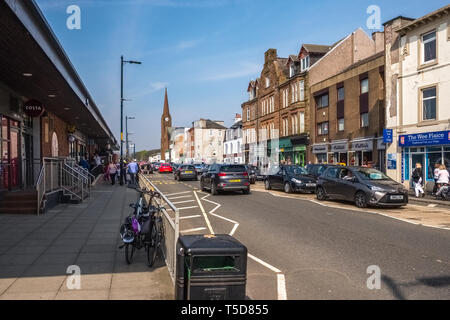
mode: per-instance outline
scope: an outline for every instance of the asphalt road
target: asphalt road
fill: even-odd
[[[247,294],[250,299],[444,299],[450,299],[450,231],[416,225],[356,209],[344,209],[328,207],[327,203],[319,204],[307,200],[284,198],[265,192],[253,190],[249,196],[238,193],[226,193],[215,196],[199,191],[199,182],[193,181],[177,182],[171,174],[163,175],[155,174],[147,176],[180,209],[180,233],[185,234],[231,234],[248,247],[249,252]],[[376,277],[373,270],[380,269],[380,289],[369,289],[367,284],[369,276]],[[369,283],[377,285],[376,280]]]

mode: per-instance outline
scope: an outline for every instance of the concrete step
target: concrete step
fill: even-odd
[[[32,207],[25,207],[27,206],[19,207],[1,207],[0,205],[0,214],[36,214],[37,210],[36,206]]]

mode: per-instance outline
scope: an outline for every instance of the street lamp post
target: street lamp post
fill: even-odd
[[[133,120],[136,118],[134,117],[130,117],[126,116],[126,123],[125,121],[126,127],[126,156],[128,159],[129,155],[129,143],[128,134],[129,136],[128,129],[128,125],[127,127],[128,120]]]
[[[128,61],[124,60],[123,56],[121,56],[121,120],[120,118],[121,125],[120,123],[121,131],[121,148],[120,169],[120,185],[124,185],[124,173],[123,166],[124,168],[123,147],[123,141],[124,143],[123,136],[123,100],[124,102],[123,93],[123,67],[125,63],[134,64],[141,64],[141,62],[137,61]]]

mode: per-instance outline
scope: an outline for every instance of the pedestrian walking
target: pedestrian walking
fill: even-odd
[[[437,161],[435,164],[433,175],[434,181],[433,195],[437,195],[436,194],[438,190],[438,182],[437,184],[439,177],[440,165]]]
[[[139,167],[137,163],[135,158],[128,166],[128,172],[130,176],[130,183],[133,185],[137,184],[136,183],[136,176],[139,170]]]
[[[438,190],[436,194],[436,197],[440,197],[442,193],[448,186],[450,182],[449,173],[445,165],[441,164],[439,168],[437,184],[438,188]]]
[[[414,187],[416,199],[417,198],[421,197],[420,196],[424,197],[425,195],[422,184],[423,180],[422,175],[422,166],[420,163],[416,163],[416,166],[412,174],[413,185]]]
[[[117,175],[118,169],[116,164],[112,162],[108,165],[108,169],[111,180],[111,184],[114,185],[115,185],[115,180]]]

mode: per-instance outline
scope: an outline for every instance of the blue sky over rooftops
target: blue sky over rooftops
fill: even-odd
[[[129,138],[136,143],[136,150],[159,148],[160,136],[160,119],[163,108],[164,88],[167,87],[172,118],[174,126],[190,126],[193,121],[201,117],[225,121],[225,125],[231,125],[235,114],[241,112],[240,105],[248,98],[246,90],[249,81],[258,77],[264,62],[264,52],[270,48],[276,48],[280,57],[298,53],[302,43],[319,44],[332,44],[361,26],[369,35],[373,30],[367,30],[366,23],[368,18],[367,9],[372,4],[381,8],[381,23],[400,15],[417,18],[446,5],[449,1],[437,0],[422,1],[414,0],[400,0],[396,1],[380,0],[337,1],[325,0],[312,1],[294,0],[36,0],[43,13],[117,138],[120,138],[120,56],[124,55],[125,59],[142,61],[143,65],[125,65],[124,97],[133,101],[125,102],[124,115],[134,116],[137,120],[129,120],[129,131],[136,133]],[[81,12],[81,30],[69,30],[66,25],[68,5],[79,5]]]

